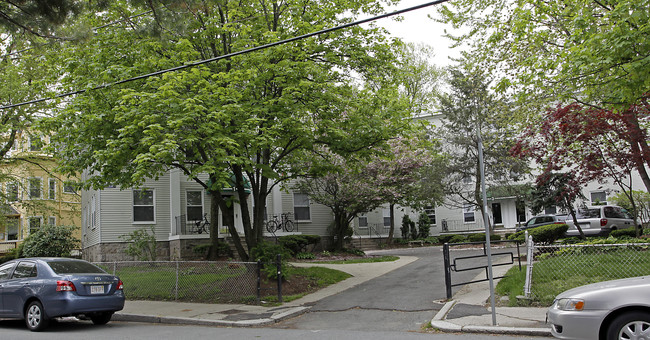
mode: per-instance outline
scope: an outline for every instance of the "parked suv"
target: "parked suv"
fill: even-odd
[[[528,229],[551,224],[564,224],[567,217],[566,215],[556,215],[546,214],[544,215],[534,216],[522,225],[516,228],[517,232]]]
[[[578,209],[576,217],[579,225],[586,236],[595,235],[607,236],[612,230],[623,229],[634,227],[634,221],[632,216],[623,208],[617,206],[607,205],[602,206],[597,206]],[[579,232],[575,226],[571,216],[567,216],[566,224],[570,225],[568,231],[566,232],[567,236],[579,236]]]

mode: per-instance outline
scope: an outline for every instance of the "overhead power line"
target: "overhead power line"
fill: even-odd
[[[7,109],[71,96],[84,93],[93,90],[98,90],[121,84],[156,76],[221,60],[265,49],[308,38],[367,23],[381,19],[436,5],[449,1],[450,0],[436,0],[419,5],[396,11],[360,20],[346,24],[313,32],[279,41],[262,45],[248,49],[190,63],[175,67],[154,72],[97,86],[92,88],[73,91],[60,94],[53,97],[43,98],[33,100],[19,103],[0,106],[0,109]]]

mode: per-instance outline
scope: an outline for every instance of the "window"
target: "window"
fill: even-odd
[[[56,217],[54,216],[50,216],[48,219],[48,224],[52,226],[56,226]]]
[[[12,219],[7,220],[7,240],[10,241],[14,240],[18,240],[19,220],[16,218]]]
[[[31,234],[34,233],[41,227],[42,223],[42,218],[40,217],[31,217],[28,219],[30,235]]]
[[[552,206],[550,207],[545,207],[545,214],[556,214],[557,212],[557,208],[556,206]]]
[[[72,194],[76,193],[77,183],[73,181],[65,181],[63,184],[63,192],[65,193]]]
[[[364,228],[368,227],[368,218],[366,213],[363,213],[359,215],[358,220],[358,224],[360,228]]]
[[[3,279],[7,279],[15,265],[15,263],[10,263],[12,264],[5,264],[0,266],[0,280]]]
[[[474,205],[470,204],[465,204],[463,208],[463,214],[464,222],[466,223],[475,222],[475,209]]]
[[[41,151],[44,145],[43,141],[41,136],[31,136],[29,142],[29,147],[30,151]]]
[[[18,201],[19,195],[19,187],[17,182],[9,182],[11,183],[7,183],[7,191],[6,195],[9,202],[13,202]]]
[[[56,179],[52,178],[49,178],[48,181],[48,198],[52,200],[55,200],[56,198]]]
[[[12,276],[12,278],[22,278],[37,277],[37,273],[36,264],[33,262],[20,262],[16,267]]]
[[[382,209],[383,221],[383,225],[386,227],[390,227],[391,222],[390,215],[390,208],[384,208]]]
[[[37,177],[31,177],[33,178],[29,178],[29,198],[32,199],[37,199],[41,198],[42,194],[42,179]]]
[[[92,228],[93,226],[93,229],[96,225],[96,197],[94,194],[91,198],[90,215],[89,222]]]
[[[434,207],[429,206],[425,208],[425,212],[427,215],[430,221],[431,226],[436,224],[436,214],[435,207]]]
[[[598,192],[592,192],[591,195],[591,199],[592,205],[607,205],[607,197],[606,192],[602,191]]]
[[[202,191],[186,191],[186,211],[187,221],[197,221],[202,220],[203,214],[203,198]]]
[[[310,202],[308,194],[298,193],[293,193],[294,203],[294,215],[296,221],[307,221],[311,220],[310,209]]]
[[[133,222],[155,222],[154,192],[153,190],[133,190]]]

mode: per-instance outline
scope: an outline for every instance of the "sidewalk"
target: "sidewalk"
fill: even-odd
[[[390,262],[355,264],[328,264],[298,263],[292,264],[298,266],[322,266],[346,272],[354,276],[337,284],[327,287],[300,299],[289,302],[277,307],[268,307],[238,304],[210,304],[158,301],[127,301],[124,309],[113,316],[113,320],[158,323],[214,326],[251,327],[269,325],[287,318],[295,317],[308,311],[315,302],[382,275],[417,260],[416,257],[402,256],[398,261]],[[550,329],[545,323],[546,308],[496,307],[497,326],[493,326],[491,309],[489,305],[489,282],[483,282],[465,286],[454,295],[452,300],[447,302],[431,321],[433,327],[444,332],[472,332],[521,335],[551,336]],[[501,276],[506,266],[494,268],[494,276]]]
[[[444,332],[466,332],[500,334],[543,336],[552,337],[550,327],[545,322],[547,308],[531,307],[495,307],[496,325],[494,325],[490,298],[489,281],[464,285],[443,307],[434,317],[431,322],[432,327]],[[493,276],[501,276],[510,268],[507,266],[493,267]],[[485,274],[480,274],[481,278],[485,278]]]

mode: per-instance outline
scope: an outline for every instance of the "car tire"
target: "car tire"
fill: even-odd
[[[103,312],[101,313],[96,313],[91,315],[90,318],[94,325],[104,325],[108,323],[111,319],[113,312]]]
[[[618,316],[611,322],[607,330],[607,335],[606,339],[610,340],[615,339],[629,339],[650,338],[650,313],[637,311],[624,313]]]
[[[28,329],[35,332],[40,331],[47,327],[49,320],[46,315],[42,305],[39,301],[32,301],[28,306],[25,312],[25,321]]]

